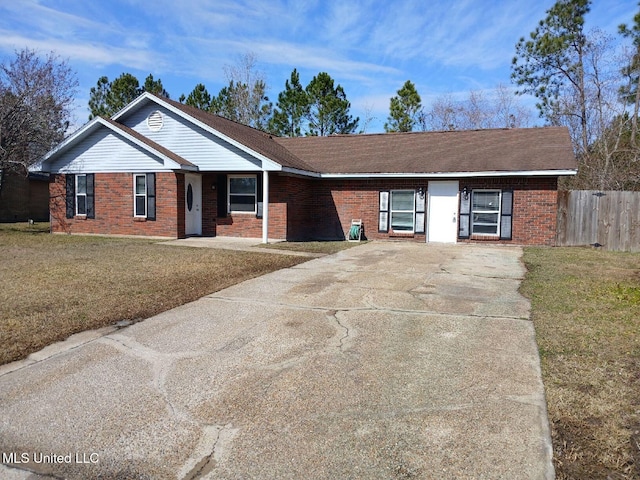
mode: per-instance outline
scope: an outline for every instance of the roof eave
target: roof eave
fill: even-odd
[[[98,123],[103,124],[100,117],[94,117],[92,120],[86,123],[66,138],[59,144],[42,157],[42,159],[37,164],[41,167],[39,171],[48,172],[45,168],[47,163],[65,150],[72,144],[74,143],[76,139],[85,135],[91,130],[93,130]]]
[[[289,174],[305,176],[315,178],[320,178],[322,174],[321,173],[305,170],[295,168],[291,167],[285,167],[283,166],[281,171],[283,172],[281,173],[289,173]]]
[[[442,172],[420,173],[408,173],[404,172],[390,173],[324,173],[318,174],[320,178],[327,179],[338,178],[342,179],[355,178],[460,178],[483,177],[538,177],[561,176],[572,176],[577,174],[577,169],[565,169],[561,170],[505,171],[458,172]]]

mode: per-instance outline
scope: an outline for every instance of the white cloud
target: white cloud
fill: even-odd
[[[77,62],[87,63],[95,67],[102,67],[106,65],[119,64],[143,70],[154,68],[158,65],[158,59],[149,55],[146,51],[129,48],[115,47],[107,45],[70,42],[55,39],[45,40],[34,39],[29,37],[12,34],[8,32],[0,30],[0,49],[9,53],[26,47],[38,51],[44,52],[53,51],[62,58],[70,58]]]

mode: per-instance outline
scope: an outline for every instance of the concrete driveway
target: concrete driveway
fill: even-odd
[[[524,272],[519,247],[455,246],[374,242],[251,280],[26,366],[0,376],[0,452],[3,456],[0,478],[35,478],[30,471],[62,478],[297,479],[485,478],[532,479],[553,478],[549,432],[533,327],[529,319],[529,302],[516,292]]]

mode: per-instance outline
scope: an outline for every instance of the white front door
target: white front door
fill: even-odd
[[[459,181],[429,181],[428,186],[428,221],[427,241],[432,242],[455,243],[457,238],[458,220],[458,199]]]
[[[185,221],[186,235],[202,235],[202,180],[200,175],[185,174]]]

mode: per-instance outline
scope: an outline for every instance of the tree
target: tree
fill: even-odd
[[[71,112],[78,83],[76,76],[67,63],[52,52],[43,58],[39,57],[34,50],[24,49],[16,53],[13,60],[0,62],[0,170],[7,168],[23,171],[35,163],[45,154],[63,139],[71,121]]]
[[[210,105],[210,112],[224,117],[230,120],[241,123],[236,101],[236,89],[243,87],[236,87],[235,83],[231,81],[228,86],[222,88],[216,97],[212,97]]]
[[[194,88],[190,94],[185,98],[183,94],[181,97],[181,101],[189,105],[200,109],[206,111],[210,111],[212,99],[204,84],[198,83]]]
[[[116,113],[140,95],[143,91],[136,77],[129,73],[123,73],[110,84],[110,90],[108,94],[108,104],[110,108],[110,116]]]
[[[211,111],[234,121],[262,130],[266,131],[272,111],[272,105],[266,95],[267,86],[263,73],[256,70],[256,58],[254,54],[248,53],[238,59],[237,65],[225,65],[225,74],[229,82],[228,86],[224,87],[212,101]]]
[[[290,80],[285,80],[285,90],[278,95],[278,100],[271,119],[269,123],[269,130],[274,134],[279,136],[294,137],[298,137],[302,135],[302,128],[303,122],[309,111],[309,104],[307,95],[300,82],[299,75],[295,67],[291,74]]]
[[[145,80],[142,90],[153,94],[161,97],[170,98],[169,94],[164,88],[161,79],[155,80],[152,74],[149,74]]]
[[[110,83],[107,76],[103,76],[98,79],[96,86],[91,88],[89,100],[88,104],[90,112],[89,119],[90,120],[98,116],[110,116],[110,112],[108,104],[108,97],[110,89]]]
[[[401,89],[397,90],[397,95],[390,99],[390,114],[387,121],[384,126],[386,132],[411,132],[418,122],[419,116],[422,109],[421,99],[414,85],[411,81],[407,80]]]
[[[164,88],[160,79],[155,80],[152,74],[148,75],[142,88],[137,78],[133,75],[129,73],[123,73],[110,83],[108,77],[103,76],[98,79],[96,86],[91,88],[89,102],[90,120],[98,116],[103,116],[110,117],[122,109],[145,91],[164,97],[169,98],[169,94]]]
[[[515,95],[502,85],[498,85],[495,89],[487,91],[470,91],[466,98],[459,100],[454,99],[451,95],[444,95],[435,99],[429,111],[424,112],[423,130],[431,129],[436,130],[458,130],[500,128],[521,128],[529,125],[531,114],[528,109],[519,103]]]
[[[456,130],[460,129],[459,120],[458,121],[460,107],[450,94],[446,94],[435,99],[431,106],[430,110],[422,118],[422,130],[434,130],[439,131]]]
[[[316,136],[325,136],[335,134],[347,134],[354,133],[358,126],[359,118],[354,118],[349,114],[350,104],[343,89],[340,85],[334,88],[334,80],[325,72],[321,72],[311,80],[305,89],[309,100],[309,110],[307,115],[308,125],[307,135]]]
[[[640,75],[640,12],[634,16],[634,23],[632,27],[628,27],[625,23],[619,26],[619,31],[622,36],[632,40],[633,48],[633,52],[627,65],[622,68],[621,73],[629,80],[627,85],[622,86],[620,90],[623,99],[634,107],[631,124],[630,144],[635,146],[637,134],[637,120],[640,108],[640,89],[638,88]]]
[[[557,122],[558,116],[571,116],[578,120],[580,140],[578,147],[581,152],[588,151],[589,141],[587,129],[588,117],[585,84],[585,72],[584,59],[587,39],[583,31],[584,17],[590,8],[590,0],[558,0],[547,13],[547,16],[531,34],[529,39],[521,38],[516,46],[516,54],[512,62],[512,78],[520,88],[519,94],[529,93],[535,95],[538,100],[537,107],[541,116],[553,122]],[[571,111],[562,111],[559,99],[567,96],[575,98],[575,109]]]
[[[532,112],[519,101],[518,97],[503,84],[499,84],[494,90],[493,101],[493,119],[494,121],[493,128],[524,128],[529,126],[531,121]]]

